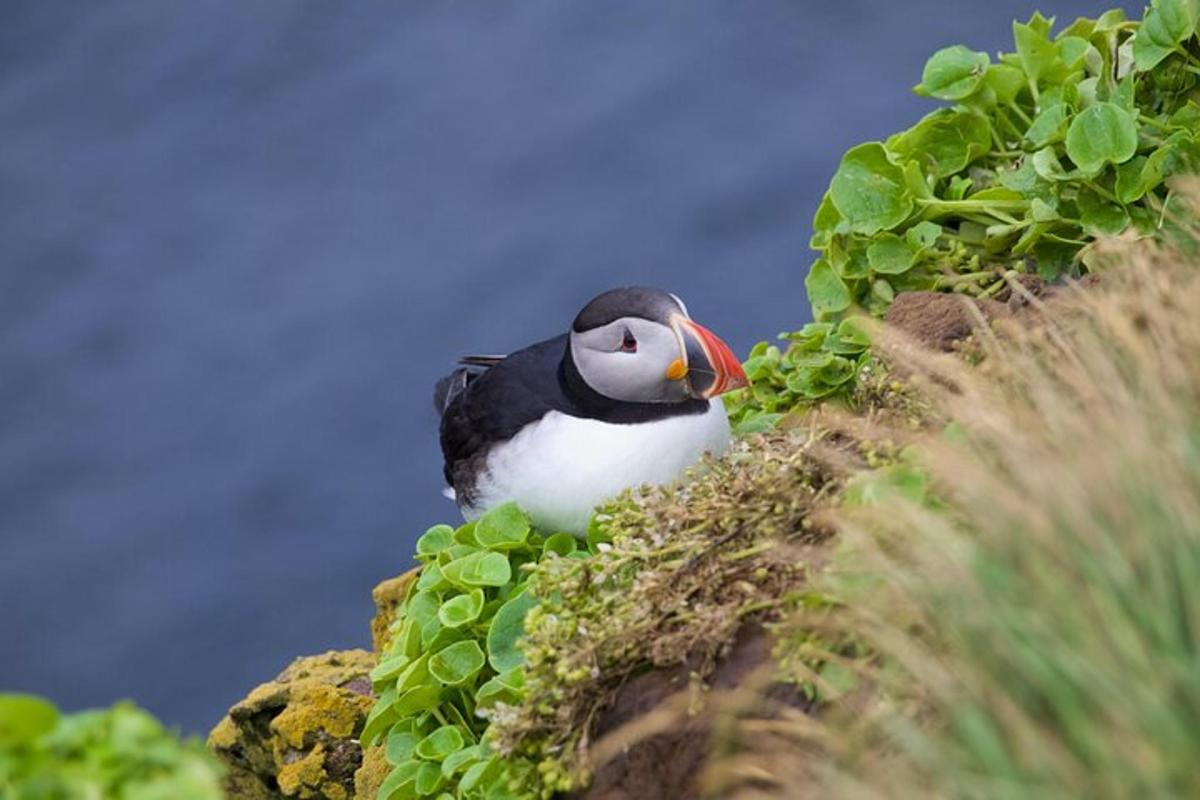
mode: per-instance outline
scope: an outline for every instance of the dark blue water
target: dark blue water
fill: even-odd
[[[561,331],[584,300],[601,289],[630,281],[680,292],[696,317],[744,352],[755,340],[805,322],[808,221],[842,150],[908,124],[931,106],[908,93],[933,49],[959,40],[988,51],[1010,45],[1009,21],[1032,10],[1034,0],[869,2],[563,0],[337,3],[312,0],[84,3],[4,0],[0,25],[0,688],[43,692],[71,709],[132,697],[185,730],[203,731],[252,685],[275,674],[292,656],[367,643],[371,585],[406,568],[415,536],[456,512],[442,497],[430,386],[460,353],[514,348]],[[1047,0],[1042,8],[1066,18],[1103,10],[1104,4]]]

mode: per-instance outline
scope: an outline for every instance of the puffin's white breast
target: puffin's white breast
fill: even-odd
[[[706,452],[721,453],[729,445],[730,429],[724,405],[719,398],[711,400],[708,412],[631,424],[617,424],[552,412],[521,430],[515,437],[491,449],[475,487],[476,506],[462,509],[467,518],[472,520],[494,505],[515,500],[542,530],[584,534],[594,507],[630,486],[670,483]]]

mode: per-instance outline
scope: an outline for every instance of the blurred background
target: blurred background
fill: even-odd
[[[463,353],[505,351],[561,332],[589,296],[623,282],[657,285],[681,294],[695,316],[743,353],[756,341],[805,323],[808,223],[842,151],[899,130],[934,106],[910,93],[932,51],[958,41],[988,51],[1011,47],[1010,22],[1039,8],[1038,0],[946,0],[728,3],[723,0],[336,3],[294,0],[86,3],[4,0],[0,40],[0,689],[40,692],[72,710],[129,696],[187,732],[205,732],[231,704],[298,655],[367,644],[371,586],[407,568],[414,540],[431,523],[456,520],[456,508],[443,498],[431,386]],[[1065,21],[1113,3],[1041,0],[1040,9]]]

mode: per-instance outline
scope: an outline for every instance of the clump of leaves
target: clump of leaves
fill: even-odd
[[[42,698],[21,694],[0,694],[0,798],[7,800],[22,798],[121,798],[125,800],[220,800],[223,796],[220,768],[198,741],[181,742],[147,712],[122,702],[110,709],[62,715],[54,705]]]
[[[1172,212],[1182,211],[1168,179],[1200,165],[1200,42],[1197,38],[1198,0],[1155,0],[1140,23],[1113,9],[1095,19],[1082,18],[1053,35],[1053,20],[1037,15],[1013,26],[1016,51],[992,57],[959,45],[940,50],[928,60],[916,93],[949,103],[886,141],[862,143],[845,154],[816,213],[811,245],[819,254],[805,281],[815,321],[793,335],[786,349],[761,343],[752,353],[746,369],[755,386],[730,400],[734,421],[747,429],[762,427],[796,405],[851,395],[858,371],[866,362],[867,344],[852,320],[861,315],[883,316],[897,293],[914,290],[952,291],[987,297],[1004,290],[1006,275],[1034,271],[1049,280],[1088,272],[1095,239],[1133,231],[1147,237],[1171,231]]]
[[[525,760],[500,758],[486,740],[490,714],[500,705],[516,705],[523,698],[524,658],[517,646],[528,610],[538,603],[527,589],[529,570],[542,559],[581,559],[588,554],[570,534],[542,535],[531,528],[528,517],[514,504],[503,505],[456,529],[441,524],[430,529],[417,541],[417,559],[423,564],[393,628],[391,642],[371,676],[379,696],[360,737],[365,747],[380,742],[393,769],[379,790],[378,800],[401,800],[409,798],[513,798],[537,796],[534,764]]]

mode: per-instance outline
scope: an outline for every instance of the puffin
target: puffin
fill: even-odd
[[[470,356],[460,359],[456,370],[436,383],[433,402],[440,417],[440,438],[448,497],[455,501],[468,522],[500,504],[515,500],[539,530],[584,536],[594,508],[629,487],[671,483],[706,453],[721,454],[730,442],[730,427],[721,394],[749,385],[743,367],[725,342],[692,319],[680,297],[663,290],[637,286],[612,289],[593,298],[577,314],[567,332],[506,355]]]

